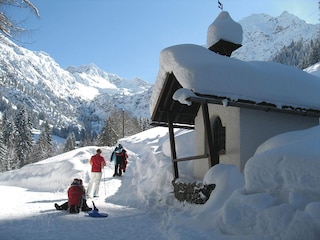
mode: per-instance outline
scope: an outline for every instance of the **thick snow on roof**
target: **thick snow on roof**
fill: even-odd
[[[242,37],[243,33],[242,26],[231,18],[228,12],[224,11],[222,11],[214,21],[208,28],[207,35],[207,46],[208,48],[222,39],[223,40],[231,42],[237,44],[242,44]]]
[[[235,101],[239,99],[253,101],[257,103],[265,102],[274,104],[278,107],[284,106],[288,106],[320,110],[320,78],[298,69],[280,64],[270,62],[254,61],[247,62],[219,55],[201,46],[190,44],[183,44],[166,48],[160,52],[160,68],[151,99],[150,104],[150,110],[152,114],[160,92],[166,77],[167,73],[173,73],[183,88],[191,90],[194,93],[212,95],[228,98]],[[187,104],[186,99],[189,95],[184,92],[179,100],[179,95],[175,93],[175,100],[179,101],[183,104]]]

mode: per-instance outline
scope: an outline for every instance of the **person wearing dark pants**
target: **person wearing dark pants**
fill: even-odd
[[[70,213],[79,213],[81,209],[81,211],[89,211],[93,209],[87,206],[85,195],[85,191],[82,180],[75,178],[68,190],[68,201],[62,204],[63,205],[58,205],[56,202],[54,205],[57,210],[69,210]]]
[[[126,151],[121,144],[118,144],[112,153],[110,159],[110,161],[114,161],[115,169],[113,177],[118,176],[122,176],[122,172],[124,172],[126,171],[126,167],[128,160],[128,156]]]

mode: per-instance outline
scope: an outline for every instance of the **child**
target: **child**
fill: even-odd
[[[89,211],[93,208],[89,208],[86,202],[85,195],[85,189],[83,185],[82,181],[83,180],[75,178],[77,179],[74,179],[70,186],[68,190],[68,201],[61,205],[56,204],[55,202],[55,208],[58,210],[69,210],[70,213],[79,213],[81,208],[82,211]]]

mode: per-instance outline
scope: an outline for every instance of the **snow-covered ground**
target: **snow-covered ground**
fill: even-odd
[[[109,161],[105,168],[100,187],[100,197],[93,200],[101,212],[108,212],[109,218],[89,218],[82,212],[75,215],[55,210],[54,203],[61,204],[67,200],[66,192],[73,178],[82,178],[87,186],[89,179],[89,157],[95,153],[97,147],[85,147],[26,166],[19,170],[0,174],[1,207],[0,222],[0,239],[6,240],[10,239],[115,239],[213,239],[217,240],[224,239],[291,239],[318,239],[320,232],[320,127],[315,127],[307,130],[287,133],[270,139],[260,146],[253,157],[248,162],[242,175],[235,166],[220,164],[210,169],[202,181],[206,183],[216,183],[216,187],[207,203],[203,205],[192,205],[178,202],[173,196],[171,182],[172,178],[167,128],[159,127],[119,140],[129,152],[129,163],[127,171],[122,178],[112,178],[113,166]],[[193,152],[193,131],[177,130],[177,147],[179,156],[190,156]],[[186,181],[191,174],[192,162],[179,164],[181,179]],[[104,156],[108,160],[113,149],[109,147],[101,147]],[[90,199],[87,204],[92,205]]]

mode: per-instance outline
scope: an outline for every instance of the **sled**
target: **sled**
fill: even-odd
[[[103,218],[108,217],[108,214],[107,213],[103,213],[99,212],[98,207],[97,209],[93,201],[92,202],[94,209],[88,212],[88,214],[86,216],[98,218]]]
[[[108,217],[108,214],[106,213],[100,213],[99,211],[93,210],[91,211],[89,211],[87,216],[92,217],[99,218],[103,218]]]

